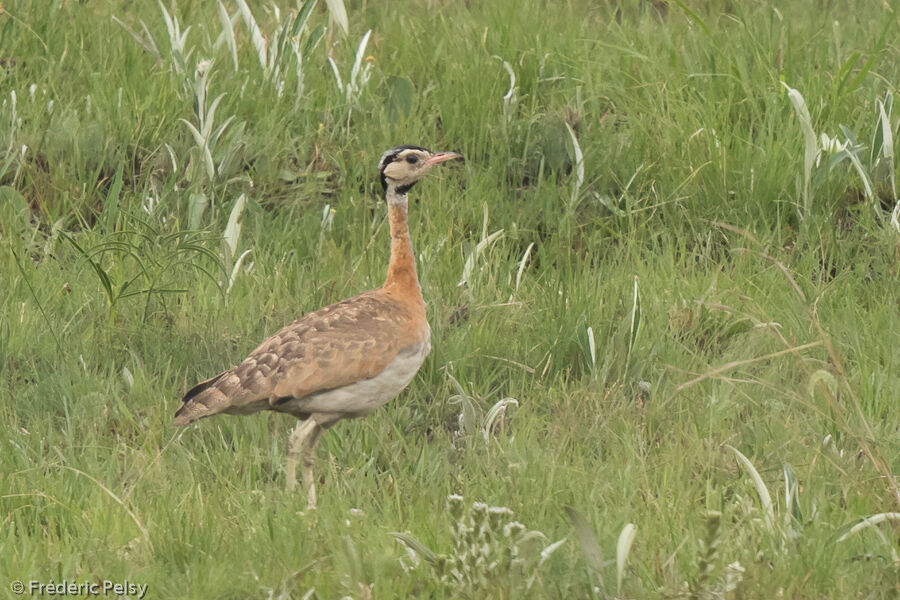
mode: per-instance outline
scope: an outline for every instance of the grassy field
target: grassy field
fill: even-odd
[[[249,19],[240,2],[18,1],[0,11],[0,577],[10,598],[13,582],[131,582],[149,586],[146,598],[896,598],[900,593],[900,492],[900,226],[890,222],[896,204],[900,59],[898,7],[894,2],[587,2],[349,1],[346,22],[323,2],[302,14],[292,2],[253,3]],[[185,389],[243,358],[261,339],[305,312],[382,283],[388,256],[386,212],[375,168],[382,151],[402,143],[463,152],[466,164],[446,167],[411,192],[411,229],[433,334],[433,351],[407,392],[365,420],[342,423],[327,432],[319,449],[319,509],[305,512],[305,495],[284,490],[284,445],[293,422],[286,416],[218,417],[178,431],[170,423]]]

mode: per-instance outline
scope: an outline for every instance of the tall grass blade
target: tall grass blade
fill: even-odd
[[[134,377],[130,370],[125,365],[122,369],[122,377],[128,391],[132,391],[134,384]]]
[[[574,527],[588,565],[595,574],[598,581],[598,585],[602,588],[604,584],[602,574],[604,564],[602,551],[596,538],[592,527],[585,517],[578,511],[571,507],[565,506],[565,510]]]
[[[222,27],[222,32],[226,43],[231,53],[233,63],[234,71],[238,73],[239,65],[236,41],[234,34],[233,25],[231,18],[221,1],[217,1],[218,14]]]
[[[344,535],[342,538],[342,545],[348,564],[351,576],[354,582],[358,584],[363,584],[365,580],[363,565],[359,552],[350,535]]]
[[[318,24],[310,33],[302,50],[304,56],[305,56],[312,52],[322,39],[326,31],[324,26]]]
[[[872,201],[874,200],[874,193],[871,181],[867,173],[858,157],[856,152],[848,150],[846,156],[857,171],[863,183],[865,196],[867,200]]]
[[[225,292],[226,299],[229,295],[235,281],[240,268],[244,260],[252,251],[252,249],[247,249],[241,254],[235,262],[228,280],[227,286]]]
[[[596,356],[596,346],[594,334],[592,327],[588,325],[586,332],[588,344],[590,363],[591,361],[591,368],[593,376],[596,378],[596,369],[597,365]]]
[[[775,532],[775,520],[774,507],[768,490],[759,473],[751,462],[745,455],[735,448],[726,444],[725,447],[731,450],[745,470],[751,477],[760,499],[763,515],[767,526],[771,532]]]
[[[197,145],[201,153],[208,179],[211,182],[215,180],[216,171],[211,152],[206,140],[198,129],[192,123],[182,118],[180,120],[186,125],[194,138]]]
[[[853,72],[853,68],[859,60],[862,55],[858,52],[854,52],[842,65],[835,79],[838,81],[834,97],[840,97],[842,91]]]
[[[538,567],[548,560],[550,556],[566,542],[568,538],[563,538],[550,544],[541,550],[540,554],[540,558],[537,564]],[[537,574],[536,568],[533,576]],[[543,537],[547,537],[542,534],[541,535]]]
[[[436,554],[420,541],[411,535],[401,532],[390,532],[390,535],[418,554],[420,556],[429,562],[435,562]]]
[[[859,70],[853,80],[849,84],[845,93],[852,93],[866,77],[876,61],[881,56],[881,52],[884,48],[886,43],[886,38],[889,31],[894,31],[895,23],[890,19],[885,19],[885,25],[879,37],[874,46],[870,51],[870,55],[866,62]]]
[[[204,141],[207,142],[211,139],[212,129],[214,126],[215,113],[218,106],[225,95],[225,93],[220,93],[213,101],[207,110],[205,115],[201,115],[202,121],[202,128],[200,132]],[[222,128],[220,128],[220,134]]]
[[[332,69],[333,74],[335,78],[336,84],[339,92],[344,93],[345,88],[341,78],[339,70],[336,63],[333,58],[329,56],[327,60]]]
[[[785,484],[785,513],[784,518],[786,527],[790,525],[790,521],[792,518],[796,524],[803,524],[803,517],[799,501],[799,485],[791,463],[785,463],[783,469]]]
[[[349,35],[349,21],[346,9],[343,0],[326,0],[326,4],[328,8],[330,16],[338,25],[345,35]]]
[[[16,266],[19,272],[38,308],[54,339],[57,351],[60,357],[64,356],[63,348],[56,330],[48,316],[37,294],[20,261],[18,253],[13,248],[12,253]],[[74,241],[65,234],[63,234],[83,255],[84,254]]]
[[[109,275],[98,262],[94,261],[90,254],[83,249],[68,233],[61,232],[61,236],[71,244],[76,250],[88,263],[91,268],[97,276],[106,295],[110,310],[112,310],[115,303],[116,297],[113,287],[112,281]]]
[[[224,131],[234,120],[234,115],[230,116],[214,131],[209,139],[209,144],[211,148],[215,148]],[[229,154],[234,152],[235,148],[229,148]],[[221,173],[221,168],[216,172]],[[224,158],[222,162],[228,162]]]
[[[102,215],[105,225],[108,230],[114,230],[115,228],[119,213],[120,195],[123,188],[123,180],[124,162],[120,162],[117,169],[103,205]]]
[[[306,27],[313,9],[317,5],[317,0],[308,0],[301,8],[294,21],[290,37],[290,46],[295,58],[295,68],[297,80],[296,89],[295,108],[299,107],[299,102],[305,91],[305,76],[304,65],[305,59],[317,45],[324,33],[324,29],[321,25],[305,36],[305,44],[301,49],[301,34]]]
[[[188,225],[189,229],[194,230],[199,229],[202,216],[209,204],[209,202],[205,194],[199,193],[192,193],[189,198],[188,203]]]
[[[570,125],[566,122],[566,127],[571,140],[573,151],[575,172],[576,176],[570,200],[571,205],[574,206],[578,199],[580,191],[584,181],[584,165],[583,154],[574,131]]]
[[[836,379],[833,374],[824,369],[819,369],[812,373],[809,378],[807,385],[807,391],[812,399],[816,399],[816,392],[819,386],[821,385],[827,388],[830,395],[837,395],[838,384]]]
[[[140,22],[143,33],[145,38],[152,47],[151,53],[157,57],[157,62],[158,64],[162,62],[162,56],[157,44],[154,38],[145,22],[142,19]]]
[[[509,77],[509,84],[507,92],[503,95],[503,114],[504,118],[503,125],[505,129],[512,120],[517,101],[516,80],[516,74],[509,62],[503,59],[499,56],[494,56],[495,59],[500,60]]]
[[[880,133],[880,139],[876,140],[877,145],[873,144],[872,152],[880,152],[881,156],[887,169],[889,176],[890,190],[892,199],[897,199],[896,176],[894,165],[894,149],[893,132],[891,124],[891,114],[893,95],[887,91],[884,101],[877,101],[879,112],[879,125],[875,130]]]
[[[291,34],[294,37],[298,37],[305,26],[313,10],[317,3],[317,0],[307,0],[300,9],[294,22]]]
[[[891,554],[891,559],[894,564],[900,563],[900,555],[897,551],[894,544],[876,526],[882,523],[887,522],[900,523],[900,513],[889,512],[876,514],[868,517],[863,517],[854,523],[850,523],[841,527],[835,535],[835,543],[839,543],[860,532],[866,529],[870,529],[875,533],[885,546],[889,547]]]
[[[842,542],[850,536],[884,522],[900,522],[900,513],[894,512],[886,512],[860,518],[857,522],[843,526],[837,534],[836,542]]]
[[[460,435],[465,436],[471,435],[476,431],[477,425],[477,416],[478,410],[472,397],[468,395],[454,376],[447,372],[447,375],[451,382],[457,393],[448,399],[448,404],[461,404],[461,410],[458,419],[459,431]]]
[[[9,352],[11,325],[5,320],[0,320],[0,374],[2,374],[9,358]]]
[[[251,40],[256,52],[261,68],[268,74],[268,53],[267,44],[263,35],[250,9],[245,0],[236,0],[239,9],[247,27],[251,35]]]
[[[366,48],[373,30],[369,29],[364,35],[358,47],[352,67],[348,84],[348,101],[356,100],[368,80],[369,72],[371,65],[367,63],[363,68],[363,64]],[[356,96],[351,98],[351,93]]]
[[[519,263],[515,279],[514,292],[518,292],[526,265],[527,265],[532,250],[536,243],[531,242],[526,249]],[[512,294],[509,299],[512,300]]]
[[[457,379],[453,375],[448,372],[447,375],[450,380],[453,387],[458,395],[467,395],[465,391]]]
[[[637,276],[635,276],[633,282],[633,303],[630,322],[629,334],[629,338],[626,361],[628,361],[632,355],[640,332],[642,320],[642,309]]]
[[[144,525],[137,515],[122,499],[96,478],[76,468],[61,464],[61,468],[67,469],[88,479],[94,483],[125,510],[125,512],[129,515],[140,531],[146,543],[152,547],[152,543],[149,534],[149,530]]]
[[[504,234],[503,228],[488,235],[487,232],[489,216],[489,209],[487,203],[483,203],[483,219],[481,239],[474,249],[469,255],[464,265],[462,276],[457,285],[461,287],[467,284],[470,280],[473,274],[476,263],[483,253],[498,239]]]
[[[530,590],[540,573],[540,568],[558,548],[562,546],[567,541],[566,537],[550,544],[540,551],[539,560],[533,569],[531,574],[526,581],[525,590]],[[528,532],[531,533],[539,533],[541,538],[545,538],[546,536],[539,532]]]
[[[804,138],[804,145],[803,198],[803,213],[800,218],[805,218],[808,214],[811,207],[810,189],[811,173],[818,154],[818,141],[812,125],[811,117],[804,99],[799,91],[782,82],[787,91],[790,100],[800,123]]]
[[[617,595],[621,596],[622,592],[622,586],[627,559],[637,532],[636,525],[629,523],[625,525],[620,533],[617,543],[617,557],[616,561],[617,569]]]
[[[149,34],[149,32],[144,36],[139,35],[118,18],[114,15],[110,17],[114,23],[118,24],[129,36],[133,38],[136,43],[157,59],[157,62],[161,62],[162,58],[154,39]]]
[[[162,13],[170,41],[178,39],[178,27],[163,4],[161,0],[158,0],[158,4]]]
[[[674,0],[674,3],[687,15],[695,22],[700,26],[707,35],[711,37],[712,35],[711,31],[708,25],[702,20],[698,14],[693,11],[680,0]]]
[[[474,270],[475,264],[488,247],[489,247],[504,234],[504,230],[500,229],[492,233],[478,243],[473,251],[469,256],[465,262],[462,277],[458,284],[459,287],[463,286],[470,282]]]
[[[489,440],[495,422],[504,415],[508,406],[512,405],[518,408],[519,404],[517,400],[513,398],[508,397],[500,400],[493,405],[486,415],[484,421],[482,429],[483,437],[486,442]]]
[[[223,237],[230,251],[230,256],[233,258],[236,252],[241,232],[241,225],[240,218],[246,204],[246,194],[241,194],[236,201],[230,213],[229,219]]]

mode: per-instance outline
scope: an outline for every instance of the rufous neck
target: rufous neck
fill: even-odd
[[[385,288],[397,288],[407,291],[413,291],[420,296],[421,293],[417,276],[415,260],[408,227],[408,201],[405,193],[398,193],[394,187],[390,186],[387,190],[387,199],[391,238],[390,259]]]

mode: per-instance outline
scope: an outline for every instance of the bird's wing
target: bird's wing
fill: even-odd
[[[313,314],[282,330],[281,355],[274,361],[272,381],[275,385],[270,395],[272,402],[284,398],[302,398],[314,393],[340,387],[376,376],[392,361],[403,348],[416,343],[414,332],[410,331],[409,316],[401,305],[388,299],[359,296]],[[259,359],[271,361],[269,351],[265,349]]]
[[[183,405],[176,415],[176,424],[187,424],[198,418],[222,412],[257,412],[282,399],[302,398],[314,393],[337,388],[376,376],[405,348],[419,342],[419,333],[412,325],[413,320],[402,303],[383,294],[369,292],[324,308],[309,314],[285,327],[266,340],[236,367],[198,385],[185,396]]]

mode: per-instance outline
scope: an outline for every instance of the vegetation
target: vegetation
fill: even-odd
[[[190,2],[134,3],[18,0],[0,11],[0,578],[8,582],[127,580],[148,585],[150,598],[521,598],[895,598],[899,590],[900,450],[900,212],[897,187],[898,115],[892,108],[900,76],[899,19],[894,3],[649,2],[347,2]],[[221,417],[175,431],[171,418],[186,388],[243,358],[261,339],[306,311],[381,284],[388,257],[386,214],[374,169],[383,150],[403,142],[462,152],[467,159],[412,190],[411,228],[433,333],[433,351],[406,393],[367,419],[342,423],[325,434],[320,449],[320,508],[306,512],[303,495],[284,491],[284,445],[293,422],[283,416]],[[479,533],[487,510],[497,526]]]

